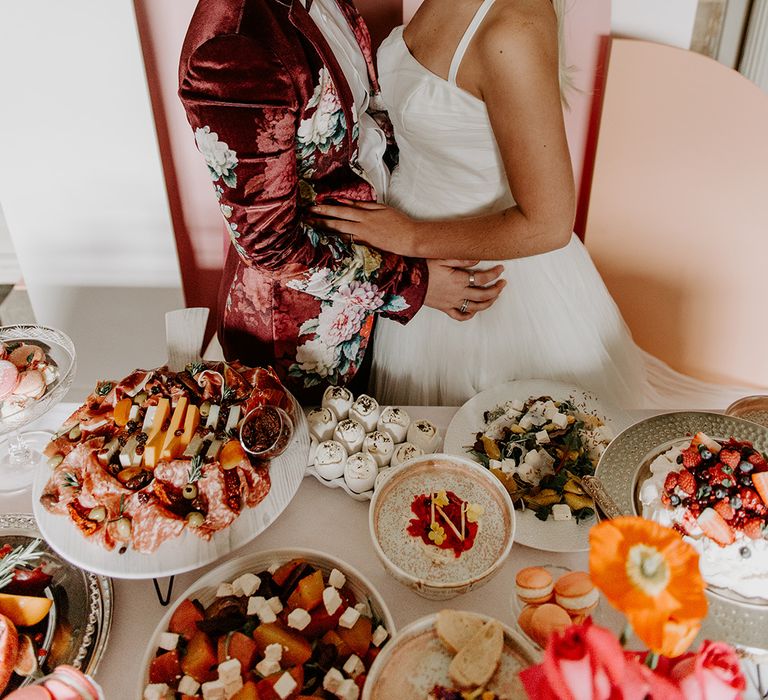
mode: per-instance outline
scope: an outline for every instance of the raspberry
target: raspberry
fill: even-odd
[[[727,499],[720,501],[714,505],[714,510],[724,519],[728,521],[732,520],[735,516],[735,512]]]
[[[670,472],[667,476],[664,483],[664,490],[670,492],[674,491],[678,483],[678,477],[676,472]]]
[[[692,473],[686,470],[683,470],[677,474],[678,485],[680,489],[690,496],[692,496],[696,491],[697,484],[695,478]]]
[[[688,469],[697,468],[703,461],[703,460],[697,447],[689,447],[682,451],[683,465]]]
[[[738,466],[741,460],[741,455],[739,451],[732,449],[724,449],[719,452],[719,461],[735,470]]]
[[[747,461],[754,465],[756,467],[763,468],[768,467],[768,463],[763,456],[759,453],[755,451],[747,457]]]
[[[660,499],[663,505],[668,506],[672,503],[671,502],[669,494],[666,491],[661,493]]]
[[[754,518],[747,521],[744,525],[743,530],[744,534],[752,539],[760,539],[763,537],[764,525],[762,520],[758,518]]]
[[[722,484],[724,482],[734,483],[732,475],[726,473],[723,469],[721,465],[716,465],[706,470],[706,482],[713,486]]]

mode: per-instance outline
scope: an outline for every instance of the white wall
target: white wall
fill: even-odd
[[[698,0],[612,0],[612,11],[611,23],[612,33],[618,36],[648,40],[688,49],[692,38]],[[590,0],[577,0],[582,2]]]
[[[2,209],[0,206],[0,285],[14,284],[20,280],[21,275],[12,241],[10,236]]]
[[[0,5],[0,200],[33,303],[36,284],[180,287],[180,276],[132,4],[131,0],[28,0]]]

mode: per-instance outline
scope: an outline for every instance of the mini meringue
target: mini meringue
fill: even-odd
[[[345,466],[348,456],[346,448],[340,442],[329,440],[320,443],[317,447],[314,458],[314,466],[318,475],[324,479],[330,480],[342,477],[344,473]]]
[[[353,395],[346,387],[330,386],[324,392],[322,400],[322,407],[330,409],[339,421],[346,419],[348,417],[349,409],[353,402]]]
[[[323,442],[332,439],[334,430],[338,422],[334,413],[328,408],[314,408],[307,412],[307,418],[310,435],[319,442]]]
[[[405,442],[396,446],[392,455],[390,462],[391,467],[396,467],[410,459],[424,455],[424,450],[409,442]]]
[[[408,428],[411,422],[410,416],[404,409],[397,407],[386,407],[382,411],[377,424],[377,429],[390,435],[396,444],[401,443],[406,439]]]
[[[425,419],[421,419],[413,422],[410,426],[407,433],[407,441],[420,448],[427,454],[435,452],[439,444],[440,438],[437,427],[429,421]]]
[[[363,425],[366,433],[375,431],[379,417],[381,413],[381,409],[377,401],[373,398],[365,394],[361,394],[354,402],[349,409],[349,418],[357,421]]]
[[[345,481],[348,487],[355,493],[361,493],[365,491],[371,490],[374,486],[378,471],[374,458],[369,453],[358,453],[350,456],[347,460],[344,472]]]
[[[361,450],[365,437],[365,431],[363,427],[359,422],[350,419],[346,419],[339,422],[334,431],[333,439],[341,443],[350,455]]]
[[[363,451],[371,455],[375,460],[377,467],[381,467],[388,466],[395,448],[395,445],[391,436],[386,433],[379,431],[373,431],[366,436],[363,445]]]

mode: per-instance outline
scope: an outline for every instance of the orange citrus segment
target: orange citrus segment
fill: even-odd
[[[42,597],[25,596],[0,593],[0,613],[6,616],[18,627],[26,627],[34,625],[41,621],[48,613],[52,604],[52,600]]]

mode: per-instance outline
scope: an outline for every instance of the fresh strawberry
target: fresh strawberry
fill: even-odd
[[[759,473],[752,474],[752,480],[757,491],[764,504],[768,507],[768,472],[763,472]]]
[[[727,499],[723,499],[715,504],[714,508],[725,520],[729,521],[733,520],[735,513],[733,508]]]
[[[682,520],[679,524],[679,528],[686,534],[690,534],[695,531],[697,527],[697,523],[696,518],[688,509],[684,514]]]
[[[741,453],[737,450],[723,448],[719,454],[719,458],[720,462],[734,469],[736,469],[741,461]]]
[[[706,508],[699,516],[697,520],[699,526],[706,536],[723,546],[733,543],[735,539],[735,535],[733,530],[717,511],[711,508]]]
[[[678,477],[676,472],[670,472],[666,477],[664,484],[664,490],[671,493],[676,487],[678,483]]]
[[[745,523],[743,529],[744,534],[752,539],[759,539],[763,538],[764,526],[762,519],[758,518],[752,518]]]
[[[691,442],[691,446],[696,447],[701,445],[714,454],[718,454],[721,450],[721,446],[719,443],[702,432],[697,432]]]
[[[697,447],[691,446],[682,451],[683,465],[688,469],[693,469],[701,465],[703,460]]]
[[[739,495],[742,501],[743,507],[746,510],[752,511],[759,515],[763,515],[768,513],[768,509],[763,503],[760,497],[754,489],[747,487],[741,487],[739,490]]]
[[[677,474],[678,486],[680,489],[690,496],[696,493],[697,486],[695,476],[689,471],[683,470]]]
[[[706,469],[706,483],[707,483],[714,487],[715,486],[723,484],[725,482],[732,485],[734,480],[732,474],[729,474],[724,471],[722,465],[718,465]]]

